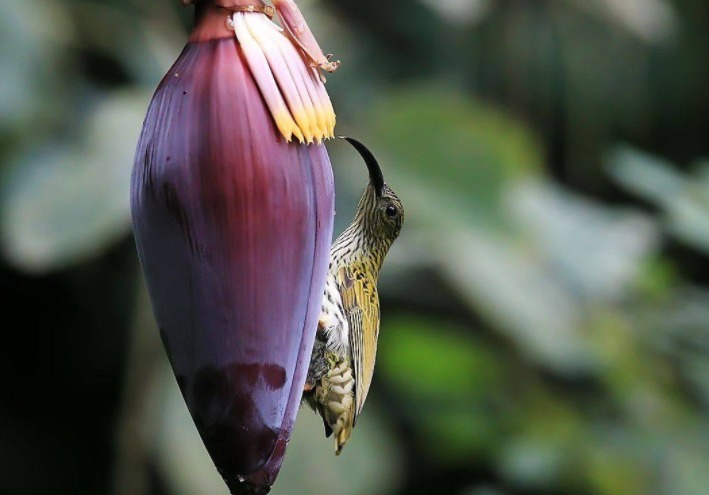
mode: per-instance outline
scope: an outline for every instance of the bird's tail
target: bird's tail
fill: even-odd
[[[355,410],[353,393],[355,382],[352,369],[348,360],[333,362],[327,374],[323,379],[323,386],[319,388],[320,395],[318,401],[322,408],[321,413],[323,418],[334,434],[336,446],[336,454],[340,454],[343,447],[349,439],[353,427]]]

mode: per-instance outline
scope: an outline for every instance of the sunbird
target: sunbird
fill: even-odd
[[[404,218],[404,209],[397,195],[384,181],[381,168],[373,155],[360,141],[343,136],[360,153],[369,171],[370,180],[361,197],[352,223],[336,240],[330,249],[330,259],[323,302],[304,392],[304,399],[323,419],[326,437],[334,436],[338,456],[350,437],[366,398],[373,376],[380,322],[380,308],[377,287],[378,276],[386,255],[402,229]]]

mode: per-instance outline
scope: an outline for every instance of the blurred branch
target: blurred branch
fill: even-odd
[[[112,491],[112,495],[145,495],[149,493],[149,483],[150,445],[145,438],[145,424],[147,424],[149,391],[153,389],[153,380],[159,369],[159,359],[162,349],[155,326],[148,296],[142,277],[137,277],[138,285],[136,292],[137,301],[123,388],[123,401],[119,417],[116,440],[116,450]]]

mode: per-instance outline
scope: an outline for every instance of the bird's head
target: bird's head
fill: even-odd
[[[359,221],[367,234],[375,241],[381,241],[390,244],[399,236],[404,220],[404,210],[401,201],[391,188],[385,183],[381,169],[373,154],[360,142],[352,138],[342,136],[361,154],[369,171],[370,181],[360,200],[355,221]]]

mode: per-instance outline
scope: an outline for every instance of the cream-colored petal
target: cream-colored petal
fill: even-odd
[[[310,68],[311,81],[312,81],[318,93],[319,98],[327,119],[330,137],[334,137],[334,130],[336,122],[336,116],[331,101],[323,83],[320,79],[319,74],[315,68]]]
[[[312,143],[317,130],[312,127],[299,92],[283,55],[276,44],[272,41],[268,34],[269,29],[263,25],[261,21],[270,22],[263,15],[250,15],[243,18],[252,37],[260,46],[271,69],[274,79],[287,103],[291,114],[300,128],[308,143]]]
[[[261,13],[234,13],[233,22],[236,38],[241,46],[251,71],[279,130],[289,142],[294,135],[302,142],[312,142],[334,137],[335,116],[332,104],[317,69],[307,64],[300,49],[283,30]]]
[[[309,94],[314,104],[315,110],[320,114],[323,121],[322,125],[324,129],[326,137],[334,138],[334,129],[336,122],[335,112],[326,89],[324,85],[324,81],[317,69],[306,64],[297,64],[302,70],[301,75],[308,88]],[[300,53],[292,42],[290,38],[287,38],[288,44],[300,58]],[[279,33],[283,33],[283,30],[270,21],[268,24]]]
[[[294,120],[284,100],[265,55],[261,47],[252,36],[244,20],[244,16],[260,16],[264,14],[250,13],[233,13],[233,19],[236,36],[243,51],[253,75],[275,122],[278,128],[288,142],[292,141],[292,136],[296,136],[302,143],[306,140],[300,128]]]
[[[285,61],[292,79],[294,83],[309,119],[310,125],[314,132],[315,137],[318,141],[328,136],[327,135],[324,115],[319,106],[314,103],[319,101],[319,99],[314,91],[310,91],[307,82],[308,76],[307,72],[309,68],[304,64],[300,55],[297,49],[287,37],[283,34],[281,29],[271,22],[266,20],[262,22],[265,28],[264,31],[268,38],[281,53]]]

